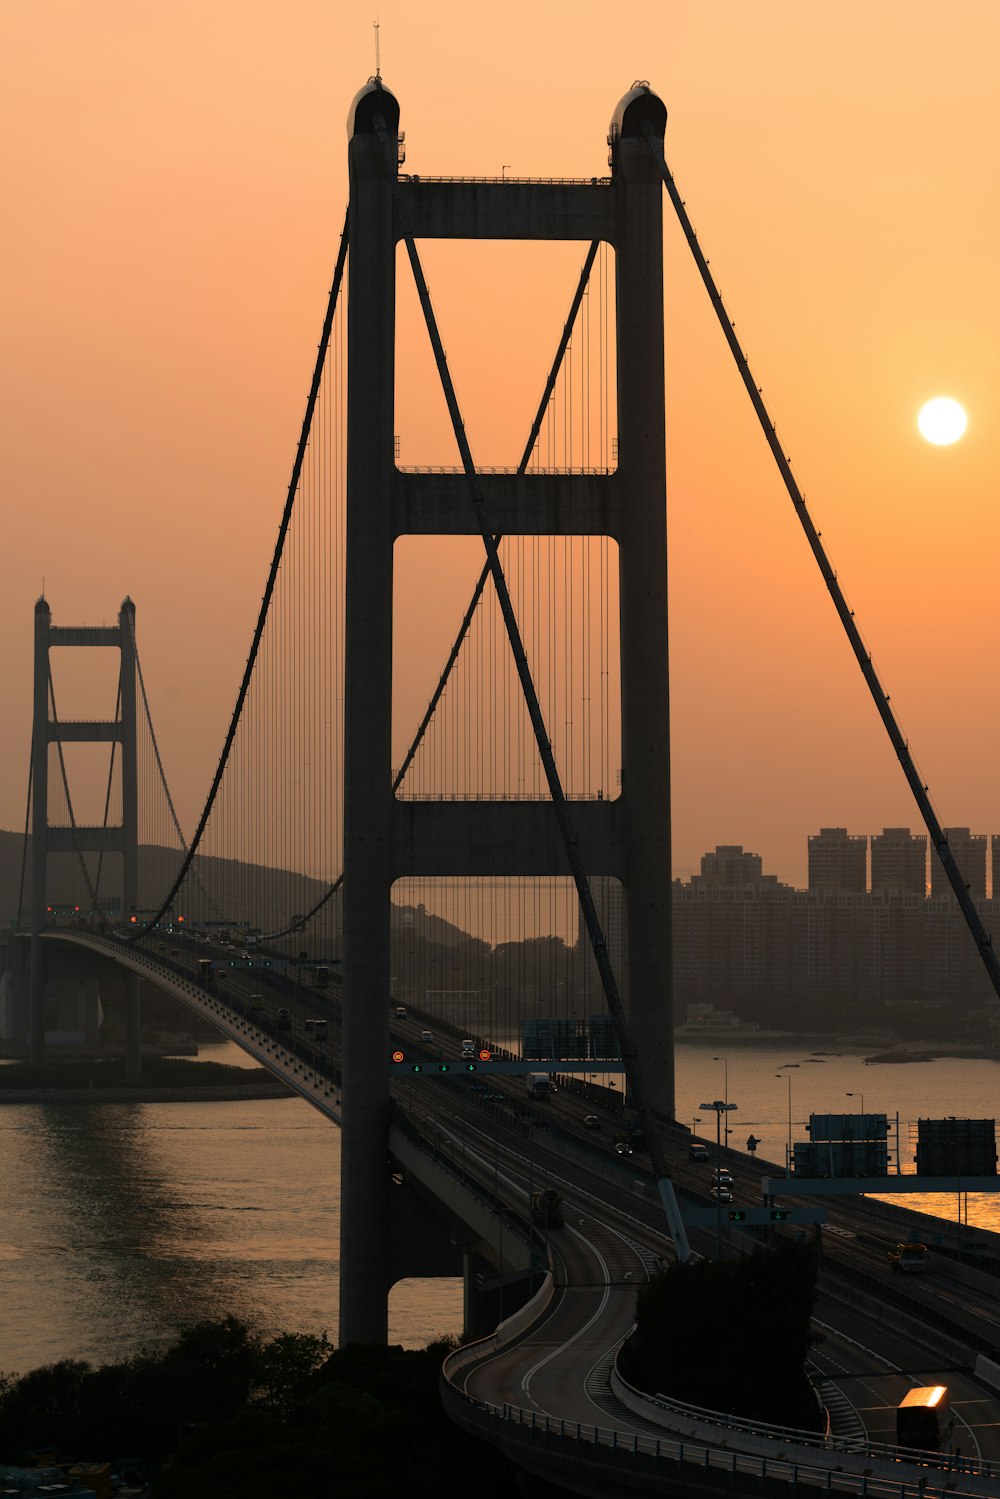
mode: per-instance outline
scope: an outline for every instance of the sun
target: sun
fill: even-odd
[[[933,399],[924,404],[918,415],[917,422],[920,433],[930,443],[940,446],[953,444],[964,435],[967,425],[967,415],[961,404],[953,398],[942,396]]]

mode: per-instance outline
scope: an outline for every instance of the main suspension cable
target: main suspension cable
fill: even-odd
[[[302,468],[308,444],[348,250],[348,218],[345,214],[345,221],[308,397],[284,507],[265,588],[250,649],[223,748],[200,820],[173,884],[149,925],[155,926],[171,906],[188,873],[201,841],[219,790],[240,721],[268,616],[292,514]],[[126,940],[136,942],[142,934],[137,932]]]
[[[148,729],[160,780],[173,826],[185,855],[189,850],[177,813],[165,771],[154,726],[131,615],[126,615],[131,636],[138,681]],[[203,880],[197,864],[192,864],[191,873],[209,904],[220,918],[224,916],[223,910]],[[107,815],[106,805],[105,820]]]
[[[996,995],[1000,1000],[1000,959],[930,799],[928,787],[917,768],[855,620],[812,519],[739,340],[666,161],[659,139],[649,126],[644,132],[698,269],[789,496],[892,745],[984,965]]]

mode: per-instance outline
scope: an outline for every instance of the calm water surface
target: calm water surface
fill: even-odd
[[[200,1318],[233,1312],[269,1333],[285,1330],[337,1335],[340,1133],[300,1099],[251,1102],[0,1107],[0,1371],[22,1371],[64,1356],[106,1361],[169,1343],[180,1328]],[[923,1116],[995,1116],[1000,1063],[969,1060],[866,1066],[860,1054],[815,1055],[794,1042],[783,1046],[678,1047],[678,1118],[691,1125],[701,1103],[726,1096],[733,1103],[731,1144],[742,1145],[750,1131],[762,1138],[759,1155],[783,1162],[787,1137],[790,1076],[793,1135],[802,1139],[808,1112],[860,1111],[900,1113],[905,1170],[908,1164],[907,1123]],[[461,1327],[461,1283],[426,1280],[402,1283],[390,1297],[390,1337],[412,1348]],[[1000,1216],[991,1197],[969,1197],[969,1223],[1000,1229]],[[239,1049],[227,1043],[201,1051],[206,1058],[244,1063]],[[955,1218],[956,1200],[923,1198],[922,1208]],[[713,1118],[699,1123],[700,1133],[714,1137]]]

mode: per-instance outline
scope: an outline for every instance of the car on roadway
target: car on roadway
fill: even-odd
[[[598,1116],[589,1113],[583,1120],[584,1127],[591,1130],[596,1130],[601,1128],[601,1122]]]
[[[432,1044],[434,1039],[432,1032],[426,1028],[420,1031],[420,1039],[423,1043]]]
[[[408,1012],[405,1006],[399,1005],[395,1007],[395,1017],[398,1019],[404,1019],[408,1018]]]
[[[689,1159],[697,1161],[709,1161],[709,1154],[707,1146],[699,1142],[690,1142],[688,1149]]]
[[[251,994],[249,998],[249,1008],[253,1011],[262,1011],[264,1008],[264,1000],[262,994]]]
[[[731,1172],[724,1166],[713,1171],[712,1176],[713,1185],[721,1187],[726,1187],[731,1189],[733,1185],[733,1178]]]
[[[720,1204],[730,1204],[733,1200],[733,1196],[731,1186],[726,1184],[720,1184],[712,1186],[711,1193],[714,1200]]]
[[[292,1024],[290,1010],[284,1006],[277,1009],[275,1017],[275,1024],[277,1029],[291,1030]]]

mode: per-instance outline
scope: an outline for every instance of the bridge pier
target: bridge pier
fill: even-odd
[[[485,1337],[527,1303],[539,1288],[546,1272],[543,1268],[520,1273],[506,1274],[475,1251],[467,1248],[463,1255],[463,1331],[466,1339],[471,1340]]]
[[[525,534],[611,537],[619,545],[623,785],[621,797],[573,807],[573,827],[588,875],[619,878],[624,892],[625,973],[618,975],[642,1067],[648,1103],[662,1118],[673,1118],[670,808],[662,273],[662,184],[645,132],[663,135],[667,110],[648,88],[637,86],[622,101],[611,127],[612,175],[609,181],[486,181],[398,177],[399,104],[376,78],[354,98],[348,122],[350,178],[348,356],[343,955],[344,965],[341,1340],[384,1341],[391,1247],[385,1167],[389,1116],[390,903],[392,882],[403,877],[570,875],[569,860],[547,803],[498,809],[456,801],[420,808],[395,802],[391,789],[393,546],[403,534],[482,534],[465,481],[416,483],[396,470],[394,448],[395,266],[402,214],[415,238],[607,241],[616,251],[619,470],[541,484],[522,474],[494,486],[499,508],[485,517],[491,527]]]
[[[138,801],[137,776],[135,606],[128,597],[122,602],[117,626],[53,627],[48,601],[42,597],[35,605],[32,752],[32,816],[30,944],[30,976],[28,1018],[28,1051],[33,1064],[45,1059],[45,1005],[47,968],[43,936],[48,920],[48,855],[118,852],[122,858],[121,913],[124,922],[138,907]],[[87,827],[71,821],[71,826],[49,825],[49,746],[63,742],[119,744],[121,759],[122,823],[118,827]],[[63,726],[50,711],[50,651],[52,647],[112,647],[120,652],[120,716],[114,720],[77,721]],[[126,982],[126,1069],[131,1076],[138,1075],[140,1062],[140,1021],[138,977],[130,974]]]

